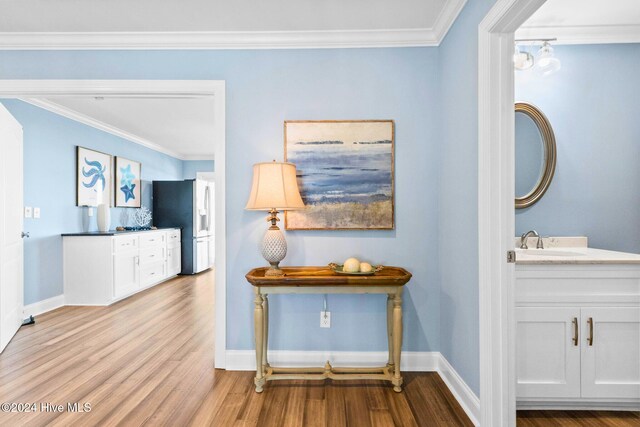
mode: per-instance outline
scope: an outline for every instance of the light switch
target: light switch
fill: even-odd
[[[33,217],[37,219],[41,218],[40,217],[40,208],[38,207],[34,207],[33,210]]]
[[[92,207],[88,207],[87,209],[88,211],[88,215],[89,217],[93,217],[93,209]]]
[[[32,207],[25,206],[24,209],[24,217],[27,218],[32,218]]]

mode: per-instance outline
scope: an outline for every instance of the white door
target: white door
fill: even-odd
[[[23,314],[23,243],[22,239],[23,223],[22,211],[23,207],[23,134],[21,125],[11,115],[1,103],[0,105],[0,352],[4,349],[21,325]]]
[[[517,381],[516,398],[523,398],[533,397],[558,398],[580,397],[580,332],[578,328],[580,324],[580,308],[574,307],[516,307],[516,365]]]
[[[609,307],[587,308],[582,307],[582,327],[584,331],[582,335],[582,398],[640,398],[640,307]]]

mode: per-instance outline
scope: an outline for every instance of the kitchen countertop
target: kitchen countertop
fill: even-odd
[[[151,230],[123,230],[125,231],[110,230],[106,232],[94,231],[86,232],[66,233],[62,233],[61,236],[66,237],[80,237],[111,236],[127,234],[134,233],[141,233],[159,231],[163,230],[180,229],[180,227],[164,227]]]

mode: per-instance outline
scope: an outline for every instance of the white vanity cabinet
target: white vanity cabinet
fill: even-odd
[[[180,272],[179,263],[176,267],[173,257],[180,259],[180,229],[175,229],[119,233],[81,233],[63,236],[63,252],[65,303],[69,305],[106,305],[167,280]]]
[[[516,265],[516,345],[517,403],[519,408],[568,408],[637,409],[640,404],[640,265],[636,264],[562,264]]]

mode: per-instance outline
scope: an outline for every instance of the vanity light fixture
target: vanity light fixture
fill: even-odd
[[[559,70],[561,66],[560,60],[554,56],[553,48],[551,46],[548,41],[545,41],[542,46],[538,52],[537,57],[537,64],[542,75],[545,76],[552,74]]]
[[[549,43],[558,39],[552,39],[519,39],[515,41],[514,68],[519,71],[527,70],[534,67],[543,76],[547,76],[556,72],[562,67],[559,59],[554,54],[553,49]],[[542,44],[535,57],[521,47],[521,46],[524,42],[533,45]]]
[[[532,54],[526,51],[521,50],[517,45],[516,47],[516,51],[513,58],[515,68],[520,71],[530,69],[534,64],[534,58]]]

